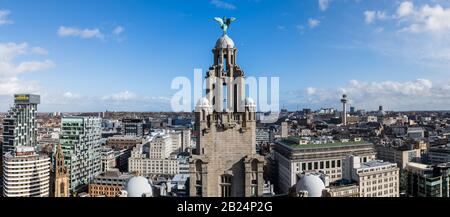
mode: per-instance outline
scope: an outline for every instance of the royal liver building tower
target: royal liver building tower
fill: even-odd
[[[214,64],[206,74],[206,97],[201,99],[197,104],[195,110],[196,123],[195,128],[198,136],[196,151],[190,161],[190,196],[211,197],[241,197],[262,196],[264,180],[263,175],[264,158],[256,153],[256,105],[253,100],[245,97],[245,86],[244,73],[236,63],[237,50],[233,41],[227,34],[227,30],[234,18],[228,19],[215,18],[221,24],[224,34],[218,40],[213,50]]]

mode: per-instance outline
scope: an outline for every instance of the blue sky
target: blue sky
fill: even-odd
[[[342,93],[348,93],[352,105],[362,109],[375,110],[380,103],[388,109],[402,110],[431,109],[450,109],[450,36],[450,2],[442,0],[427,1],[367,0],[156,0],[149,1],[139,0],[128,1],[122,0],[42,0],[38,2],[29,0],[0,0],[0,111],[6,111],[12,100],[11,95],[18,92],[38,93],[42,95],[41,111],[101,111],[108,110],[145,111],[170,110],[170,99],[176,91],[170,89],[171,81],[178,76],[192,77],[194,68],[207,69],[212,63],[211,49],[222,32],[212,18],[218,16],[233,16],[239,19],[231,28],[229,34],[239,50],[237,62],[248,76],[280,76],[280,105],[289,109],[337,106]]]

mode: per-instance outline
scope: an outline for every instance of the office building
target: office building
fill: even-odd
[[[438,164],[450,162],[450,144],[445,144],[447,145],[436,146],[428,148],[425,155],[426,161],[429,164]]]
[[[360,188],[358,183],[354,182],[350,182],[342,180],[336,182],[330,183],[330,185],[325,188],[323,192],[323,197],[359,197],[360,195],[359,190]]]
[[[101,147],[101,172],[105,172],[110,170],[116,167],[116,157],[115,152],[112,148],[108,147]]]
[[[14,151],[7,152],[4,156],[3,169],[3,197],[49,197],[50,191],[50,158],[48,157],[37,154],[34,147],[20,146],[16,146]]]
[[[268,129],[258,128],[256,130],[256,144],[259,145],[269,144],[270,142],[270,131]]]
[[[397,166],[402,169],[406,167],[407,163],[412,162],[420,161],[421,155],[421,150],[419,149],[414,149],[414,147],[410,146],[409,148],[408,146],[394,147],[389,145],[385,145],[377,144],[375,147],[377,154],[377,159],[378,159],[390,162],[397,163]]]
[[[140,138],[143,137],[143,120],[134,118],[125,118],[123,119],[122,120],[122,135],[127,136],[132,136]]]
[[[116,168],[117,168],[122,172],[128,172],[128,160],[131,156],[132,149],[120,149],[122,150],[117,150],[113,153],[115,153],[116,163]]]
[[[342,179],[342,160],[349,154],[354,154],[361,157],[362,161],[365,162],[375,159],[376,153],[373,144],[357,139],[350,141],[340,141],[328,140],[320,142],[308,141],[298,137],[291,137],[284,139],[280,139],[275,142],[274,149],[274,158],[277,175],[273,176],[278,178],[278,193],[287,193],[289,189],[297,183],[298,179],[297,175],[303,172],[319,171],[323,171],[324,174],[330,177],[330,181],[333,182]]]
[[[115,150],[127,149],[131,149],[135,147],[137,144],[141,144],[143,142],[142,138],[137,137],[133,136],[115,136],[107,138],[106,142],[106,146],[108,146],[114,149]]]
[[[450,163],[435,165],[429,165],[418,163],[407,163],[405,174],[406,178],[406,192],[407,196],[418,197],[450,197]]]
[[[182,132],[182,144],[181,151],[183,152],[187,150],[189,148],[191,148],[191,130],[189,129],[184,129],[180,132]]]
[[[174,151],[174,147],[172,141],[172,136],[168,133],[159,133],[153,137],[150,141],[145,144],[141,144],[136,146],[133,150],[129,159],[128,166],[129,172],[133,172],[138,174],[147,176],[154,175],[174,175],[179,173],[179,161],[175,158],[170,155]]]
[[[385,162],[380,160],[373,160],[364,162],[359,156],[348,155],[343,161],[342,176],[342,180],[353,181],[359,183],[359,191],[360,197],[399,197],[399,169],[396,163]]]
[[[93,117],[63,117],[61,120],[61,129],[60,142],[64,154],[65,162],[69,172],[70,188],[71,191],[77,191],[81,188],[86,186],[93,178],[101,172],[101,118]]]
[[[110,197],[118,197],[124,189],[126,183],[132,176],[129,174],[124,174],[116,170],[109,170],[111,171],[104,172],[94,178],[89,185],[88,191],[90,196],[93,197],[103,196]]]
[[[412,139],[420,139],[424,138],[425,134],[425,130],[423,128],[419,127],[408,127],[407,130],[407,136]]]

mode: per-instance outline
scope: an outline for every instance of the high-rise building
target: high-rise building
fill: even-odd
[[[49,157],[37,154],[34,147],[20,146],[16,146],[14,151],[9,151],[4,155],[3,170],[3,197],[49,197],[50,170],[50,159]]]
[[[139,137],[139,138],[143,136],[143,121],[142,119],[130,118],[124,118],[122,121],[122,135],[127,136],[132,136]]]
[[[4,154],[15,151],[15,147],[21,146],[32,147],[37,147],[37,122],[36,118],[37,114],[37,106],[40,102],[40,96],[31,94],[15,94],[14,97],[14,104],[9,110],[7,114],[3,119],[3,137],[1,145],[0,154],[0,168],[2,168],[3,158]],[[0,176],[2,176],[2,172],[0,169]],[[0,187],[2,183],[2,180],[0,180]]]
[[[198,137],[195,152],[190,160],[190,186],[189,190],[190,196],[217,197],[243,196],[247,197],[254,196],[262,196],[264,187],[263,170],[264,158],[256,153],[256,105],[252,99],[245,99],[245,89],[244,72],[236,63],[237,50],[233,41],[225,32],[217,41],[213,50],[214,64],[206,74],[206,97],[198,101],[195,110],[195,133]]]
[[[406,180],[406,193],[408,196],[419,197],[450,197],[450,163],[435,165],[429,165],[417,163],[412,163],[407,164],[405,172]]]
[[[36,119],[37,113],[37,106],[40,102],[40,95],[24,94],[18,94],[14,96],[14,105],[9,109],[8,113],[4,119],[3,142],[2,149],[4,153],[10,151],[14,151],[14,147],[20,146],[37,147],[37,123]]]
[[[70,189],[71,191],[75,191],[79,190],[79,187],[84,187],[97,175],[101,172],[101,153],[100,149],[101,143],[101,118],[95,117],[63,117],[61,120],[61,127],[60,142],[64,154],[65,162],[69,171]]]
[[[54,172],[53,189],[53,196],[56,197],[68,197],[70,196],[69,189],[69,180],[68,173],[67,169],[65,165],[65,161],[64,154],[62,150],[61,145],[58,145],[54,154]]]

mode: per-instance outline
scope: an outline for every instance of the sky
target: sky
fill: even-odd
[[[387,110],[450,110],[450,0],[282,0],[95,0],[39,0],[0,0],[0,112],[6,112],[13,101],[12,96],[16,93],[34,93],[42,95],[39,110],[43,112],[112,111],[171,111],[170,101],[177,90],[171,89],[171,83],[176,77],[185,76],[192,80],[195,67],[206,70],[214,63],[211,50],[222,33],[218,25],[213,18],[217,16],[237,17],[237,21],[232,24],[228,34],[234,41],[238,50],[237,63],[245,72],[246,76],[263,77],[279,77],[280,107],[292,110],[305,108],[338,107],[341,95],[345,93],[350,99],[350,105],[358,109],[375,110],[382,104]]]

